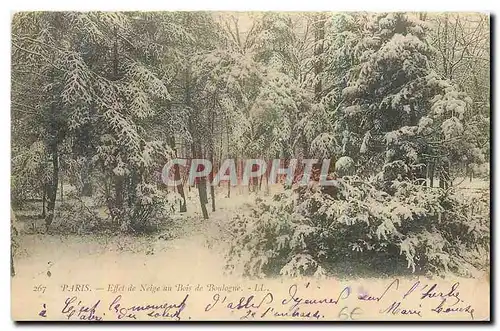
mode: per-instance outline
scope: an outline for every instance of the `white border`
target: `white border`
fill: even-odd
[[[9,210],[10,192],[10,22],[12,13],[17,11],[34,10],[197,10],[256,11],[269,10],[292,11],[444,11],[466,11],[498,13],[498,1],[477,0],[471,1],[458,1],[420,0],[416,1],[386,0],[359,0],[337,1],[303,0],[289,0],[282,2],[266,0],[255,0],[240,2],[233,0],[186,0],[169,2],[165,1],[101,0],[86,0],[82,2],[54,1],[16,0],[7,7],[5,2],[1,2],[0,21],[0,34],[2,49],[0,53],[1,68],[3,69],[0,90],[1,105],[0,116],[0,144],[1,154],[0,170],[1,174],[0,201],[4,204],[1,209],[2,220],[1,224],[3,231],[0,231],[2,249],[0,251],[0,270],[0,293],[3,301],[0,305],[0,330],[12,330],[15,326],[10,319],[10,278],[8,269],[10,258],[9,254],[10,244],[10,214]],[[78,329],[103,329],[103,325],[80,325]],[[494,153],[498,156],[500,146],[497,134],[494,140]],[[496,224],[494,238],[499,240],[500,236],[499,232],[500,224]],[[68,329],[76,326],[72,324],[56,325],[60,329]],[[336,325],[321,325],[334,328],[346,329],[349,325]],[[386,325],[361,325],[373,329],[384,328]],[[499,116],[495,115],[495,129],[500,130]],[[127,326],[140,330],[151,324]],[[500,206],[500,199],[498,195],[494,195],[494,205]],[[430,325],[426,324],[425,329],[436,329],[443,325]],[[290,325],[276,325],[272,328],[283,329]],[[205,325],[204,327],[219,328],[224,325]],[[498,21],[496,23],[493,37],[498,34]],[[498,173],[495,177],[495,187],[499,186]],[[496,42],[494,53],[498,55],[498,42]],[[495,96],[499,95],[498,91],[499,87],[495,84]],[[184,328],[193,328],[200,325],[192,326],[183,324]],[[161,325],[156,324],[153,326],[168,327],[173,325]],[[57,327],[54,325],[44,327],[49,329]],[[496,279],[492,283],[499,279],[497,267]],[[414,327],[425,327],[417,323]],[[492,109],[497,109],[497,101]],[[400,325],[387,325],[393,328]],[[404,324],[405,328],[414,326]],[[225,325],[232,328],[237,325]],[[267,324],[264,328],[272,327]],[[495,253],[498,253],[498,245]]]
[[[291,11],[483,11],[481,12],[493,10],[495,6],[493,1],[482,0],[468,1],[442,1],[430,0],[408,1],[386,0],[373,1],[367,0],[332,1],[310,0],[293,0],[283,1],[255,0],[249,1],[217,0],[208,1],[198,0],[189,0],[165,2],[153,1],[113,0],[106,1],[96,0],[87,0],[83,2],[46,1],[40,2],[27,0],[14,1],[15,6],[11,9],[20,10],[126,10],[202,10],[257,11],[268,10]]]

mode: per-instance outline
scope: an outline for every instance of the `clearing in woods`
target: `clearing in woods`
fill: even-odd
[[[234,216],[249,208],[257,194],[238,194],[238,189],[234,189],[231,198],[227,198],[225,192],[218,193],[216,198],[217,206],[216,211],[211,213],[209,220],[203,220],[197,195],[193,189],[188,193],[187,202],[188,213],[177,213],[171,222],[163,226],[157,233],[146,235],[108,234],[72,234],[68,235],[37,233],[43,231],[43,220],[33,222],[25,219],[22,212],[17,214],[20,229],[19,246],[15,258],[16,275],[13,279],[13,287],[16,283],[23,284],[23,280],[29,279],[31,284],[38,279],[42,282],[50,281],[56,284],[71,280],[76,283],[80,280],[88,283],[90,275],[94,280],[105,279],[111,272],[115,275],[122,274],[128,278],[135,276],[146,283],[148,275],[154,276],[158,273],[163,273],[171,279],[184,279],[201,275],[203,279],[213,278],[217,280],[224,276],[225,255],[229,241],[224,239],[233,236],[229,228],[229,224]]]
[[[58,285],[70,279],[74,282],[90,282],[89,277],[96,281],[107,278],[110,273],[147,282],[147,277],[154,277],[159,273],[163,273],[165,277],[173,280],[180,279],[193,280],[198,276],[204,280],[219,280],[225,276],[225,257],[231,237],[235,235],[230,231],[230,224],[234,217],[248,211],[257,196],[266,194],[264,190],[257,193],[242,193],[236,188],[229,199],[221,189],[216,198],[217,206],[216,211],[211,213],[209,220],[203,220],[197,195],[194,189],[187,193],[188,213],[176,213],[176,217],[156,234],[135,236],[123,234],[74,234],[68,235],[33,233],[32,224],[24,220],[20,212],[21,233],[18,239],[19,245],[15,258],[16,275],[13,279],[13,286],[23,284],[23,280],[50,282]],[[458,187],[467,194],[479,194],[489,187],[489,182],[477,180],[470,182],[466,179]],[[270,190],[274,193],[280,191],[280,186],[276,185]]]

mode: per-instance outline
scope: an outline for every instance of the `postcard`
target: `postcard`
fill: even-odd
[[[37,11],[13,13],[11,23],[11,316],[14,321],[416,321],[490,321],[490,16],[484,13],[380,12],[146,12],[73,12]]]

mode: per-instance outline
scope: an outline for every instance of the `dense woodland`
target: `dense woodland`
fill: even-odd
[[[21,216],[26,208],[36,212],[32,217],[43,221],[46,236],[56,231],[55,219],[80,219],[89,231],[134,234],[155,232],[172,216],[196,207],[207,223],[217,208],[217,199],[232,199],[237,192],[227,182],[215,187],[208,184],[212,178],[203,178],[194,185],[179,185],[176,189],[168,188],[158,179],[164,163],[173,158],[204,158],[219,166],[227,158],[333,159],[336,166],[331,172],[340,182],[335,188],[285,186],[276,194],[270,194],[265,179],[256,182],[248,189],[258,197],[246,213],[232,216],[229,225],[237,235],[228,256],[228,266],[243,262],[247,275],[329,274],[337,262],[349,260],[379,268],[435,273],[440,271],[465,273],[477,264],[476,254],[489,250],[489,190],[474,195],[456,189],[457,183],[489,180],[490,140],[490,27],[488,15],[459,13],[276,13],[144,12],[30,12],[14,14],[12,21],[11,119],[12,123],[11,160],[11,196],[13,213]],[[190,191],[197,193],[198,205],[187,206],[185,199]],[[175,167],[175,178],[186,178],[182,168]]]

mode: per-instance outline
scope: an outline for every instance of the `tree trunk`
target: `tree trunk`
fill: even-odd
[[[64,201],[63,186],[64,181],[63,180],[63,174],[61,174],[60,185],[60,199],[62,204]]]
[[[200,198],[201,198],[204,204],[208,204],[207,184],[207,182],[206,177],[202,177],[204,178],[200,178],[199,187],[200,188],[201,186],[201,193],[202,193]]]
[[[182,200],[182,202],[180,202],[180,212],[187,212],[186,200],[184,192],[184,190],[182,182],[177,185],[177,191],[180,196],[181,196]],[[174,178],[176,181],[180,181],[181,179],[180,171],[179,166],[180,165],[176,164],[174,166]]]
[[[123,204],[124,200],[123,194],[124,184],[124,180],[123,176],[119,176],[117,174],[114,178],[115,198],[114,204],[114,208],[118,209],[120,212],[123,208]]]
[[[81,196],[85,196],[88,197],[92,196],[92,187],[90,183],[86,182],[84,182],[81,192]]]
[[[213,135],[214,131],[214,127],[215,115],[214,111],[211,111],[210,118],[210,126],[212,135],[210,138],[210,161],[212,165],[213,168],[214,165],[214,160],[215,146],[214,141],[215,137]],[[210,172],[209,177],[210,193],[212,204],[212,212],[215,212],[215,189],[213,185],[212,186],[213,180],[213,169]],[[215,109],[215,99],[214,102],[213,106]]]
[[[318,102],[321,100],[322,94],[322,82],[319,76],[323,70],[323,62],[320,56],[323,54],[324,50],[325,26],[325,18],[323,14],[319,14],[315,17],[316,21],[314,26],[315,46],[314,54],[316,58],[314,65],[314,71],[317,81],[314,87],[315,101]]]
[[[208,213],[206,206],[206,203],[208,202],[205,201],[206,197],[206,183],[204,178],[202,178],[201,180],[200,178],[200,183],[198,184],[198,188],[200,203],[204,219],[208,219],[209,218]]]
[[[89,157],[85,157],[85,163],[83,169],[81,173],[81,178],[83,183],[82,188],[80,193],[82,197],[83,196],[90,197],[93,193],[93,189],[91,179],[90,162]]]
[[[112,207],[111,214],[116,221],[121,222],[123,221],[122,216],[123,212],[124,196],[124,184],[125,178],[120,175],[113,175],[114,193],[114,201],[112,201]],[[114,33],[113,50],[111,62],[112,62],[112,80],[116,81],[120,79],[119,74],[119,65],[118,42],[118,28],[114,27],[113,31]],[[114,156],[117,157],[117,155]]]
[[[470,182],[472,182],[473,178],[473,173],[472,169],[468,163],[466,166],[466,176],[470,177],[469,178]]]
[[[449,170],[450,170],[449,163],[446,162],[441,166],[439,180],[440,180],[439,187],[446,190],[447,189],[450,187],[450,183]]]
[[[269,175],[267,175],[265,176],[266,180],[266,195],[269,195],[270,191],[269,184]]]
[[[213,171],[211,171],[209,176],[210,194],[211,198],[212,212],[215,212],[215,203],[216,205],[215,198],[215,189],[213,185],[212,186],[213,180]],[[212,166],[213,164],[213,150],[212,153],[211,160]]]
[[[415,176],[418,181],[419,185],[422,181],[424,186],[427,186],[427,179],[426,181],[428,171],[427,168],[427,163],[423,164],[423,165],[417,168],[415,172]]]
[[[198,178],[198,182],[197,185],[200,203],[204,219],[208,219],[208,212],[206,206],[208,202],[207,194],[206,181],[206,177],[200,177],[202,178]],[[197,142],[193,142],[192,149],[192,154],[194,158],[202,159],[203,157],[202,148],[200,142],[196,141]]]
[[[181,196],[182,200],[180,203],[180,212],[187,212],[186,200],[184,192],[184,190],[182,182],[178,184],[176,188],[179,195]],[[181,180],[180,168],[178,164],[174,164],[174,180],[180,182]],[[169,144],[172,149],[173,149],[175,157],[177,157],[178,156],[176,146],[175,138],[174,136],[170,136],[169,140]]]
[[[210,190],[212,202],[212,212],[215,212],[215,201],[214,186],[212,185],[210,185]]]
[[[52,147],[52,165],[53,169],[52,174],[52,181],[48,187],[48,196],[49,200],[47,206],[47,215],[45,219],[45,223],[47,230],[52,223],[54,216],[55,205],[57,194],[59,175],[59,168],[58,151],[58,147],[55,142]]]
[[[435,162],[433,159],[430,164],[429,174],[430,182],[429,186],[432,187],[433,187],[434,182],[435,170]]]
[[[231,159],[233,157],[230,155],[230,151],[229,144],[230,146],[229,132],[230,128],[228,115],[226,115],[226,131],[227,155],[228,159]],[[231,182],[229,179],[228,184],[228,189],[227,198],[230,198],[231,194]]]
[[[134,202],[136,201],[136,190],[137,186],[140,181],[140,174],[136,173],[138,172],[134,170],[132,170],[130,178],[128,182],[127,193],[128,207],[131,208],[134,206]]]
[[[208,219],[208,212],[206,206],[208,202],[207,193],[206,181],[206,177],[201,177],[200,179],[199,177],[198,188],[199,198],[202,211],[204,219]],[[198,154],[201,155],[201,154],[202,153]]]
[[[42,190],[42,218],[46,219],[45,218],[46,216],[46,201],[47,185],[49,185],[45,182],[44,182]]]

